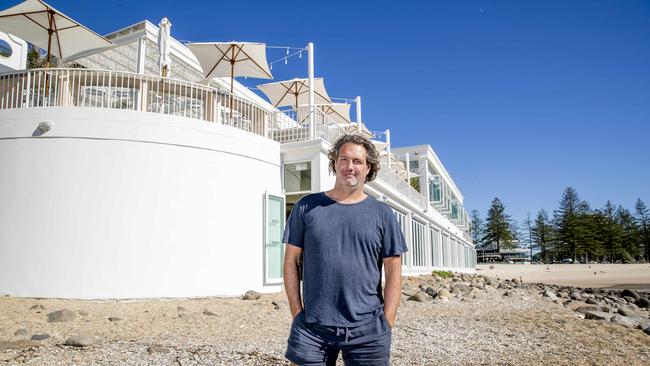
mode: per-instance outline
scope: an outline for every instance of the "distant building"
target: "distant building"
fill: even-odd
[[[507,249],[502,247],[498,251],[496,241],[476,248],[478,263],[491,263],[495,262],[520,263],[531,262],[530,250],[525,248],[509,248]],[[519,244],[517,243],[509,243],[512,244]]]

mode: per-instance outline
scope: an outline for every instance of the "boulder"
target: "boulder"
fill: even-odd
[[[407,299],[408,301],[425,302],[429,301],[430,299],[429,294],[428,296],[426,292],[421,291],[411,296]]]
[[[49,334],[34,334],[30,339],[30,340],[37,341],[45,340],[51,337],[50,336]]]
[[[584,314],[586,314],[586,312],[608,312],[607,308],[602,306],[586,305],[587,306],[582,306],[575,309],[573,310],[575,311]]]
[[[585,314],[585,319],[605,320],[609,321],[612,316],[612,314],[604,312],[596,311],[587,311],[583,314]]]
[[[623,289],[620,295],[622,297],[630,297],[635,299],[636,300],[637,300],[642,297],[641,296],[637,291],[629,289]]]
[[[467,283],[459,282],[454,285],[454,288],[458,288],[460,291],[465,292],[469,291],[469,286]]]
[[[600,301],[597,300],[593,298],[590,298],[586,300],[585,303],[593,305],[600,305]]]
[[[635,318],[641,318],[641,316],[635,312],[629,309],[625,308],[619,308],[617,312],[619,312],[617,313],[626,317]]]
[[[87,347],[93,345],[95,342],[95,337],[87,335],[76,335],[78,336],[73,336],[67,339],[64,344],[68,346],[79,347]]]
[[[650,300],[647,299],[649,298],[641,297],[635,301],[635,305],[636,305],[640,308],[650,308]]]
[[[582,300],[582,298],[579,292],[571,292],[569,295],[569,297],[571,300],[580,301]]]
[[[461,298],[463,294],[461,290],[457,287],[454,286],[451,291],[451,292],[455,297],[460,298]]]
[[[261,296],[261,294],[257,292],[250,290],[243,295],[242,299],[245,300],[256,300],[260,298]]]
[[[557,297],[555,293],[549,289],[546,289],[544,292],[543,296],[546,297],[547,297],[551,300],[557,300]]]
[[[50,322],[66,322],[74,320],[76,317],[76,312],[73,311],[68,309],[63,309],[51,313],[47,315],[47,321]]]
[[[431,297],[433,299],[435,299],[437,297],[438,293],[435,289],[431,287],[427,287],[425,291],[425,293]]]
[[[633,318],[624,316],[619,314],[615,314],[609,319],[613,323],[618,324],[630,329],[634,329],[637,328],[640,323],[641,322],[637,319]]]
[[[452,297],[451,293],[446,289],[440,289],[438,292],[438,298],[444,298],[448,300],[449,299]]]

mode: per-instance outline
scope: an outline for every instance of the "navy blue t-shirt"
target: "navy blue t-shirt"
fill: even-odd
[[[325,193],[309,194],[299,200],[293,208],[284,233],[283,242],[303,249],[303,297],[306,322],[328,326],[351,327],[361,325],[373,318],[383,306],[383,299],[381,289],[381,274],[383,258],[400,255],[407,250],[403,235],[392,209],[387,205],[370,196],[358,203],[346,204],[340,203],[330,198]]]

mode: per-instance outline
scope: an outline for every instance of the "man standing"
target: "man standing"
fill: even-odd
[[[287,244],[284,262],[284,282],[291,312],[294,318],[285,357],[297,365],[334,365],[340,351],[346,365],[389,365],[391,329],[395,325],[401,290],[401,254],[407,250],[403,235],[391,208],[364,193],[364,184],[373,180],[379,169],[379,156],[374,146],[369,140],[357,135],[346,135],[335,142],[328,155],[330,170],[337,175],[333,190],[304,196],[293,208],[284,233],[283,241]],[[386,276],[384,291],[382,295],[381,281],[382,265]],[[303,269],[303,297],[300,288],[300,265]]]

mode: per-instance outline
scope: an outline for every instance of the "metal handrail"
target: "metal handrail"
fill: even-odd
[[[248,100],[210,86],[177,79],[120,71],[72,68],[33,69],[10,72],[0,74],[0,109],[54,107],[86,107],[140,111],[187,117],[226,125],[260,135],[266,136],[270,115],[268,110]]]

